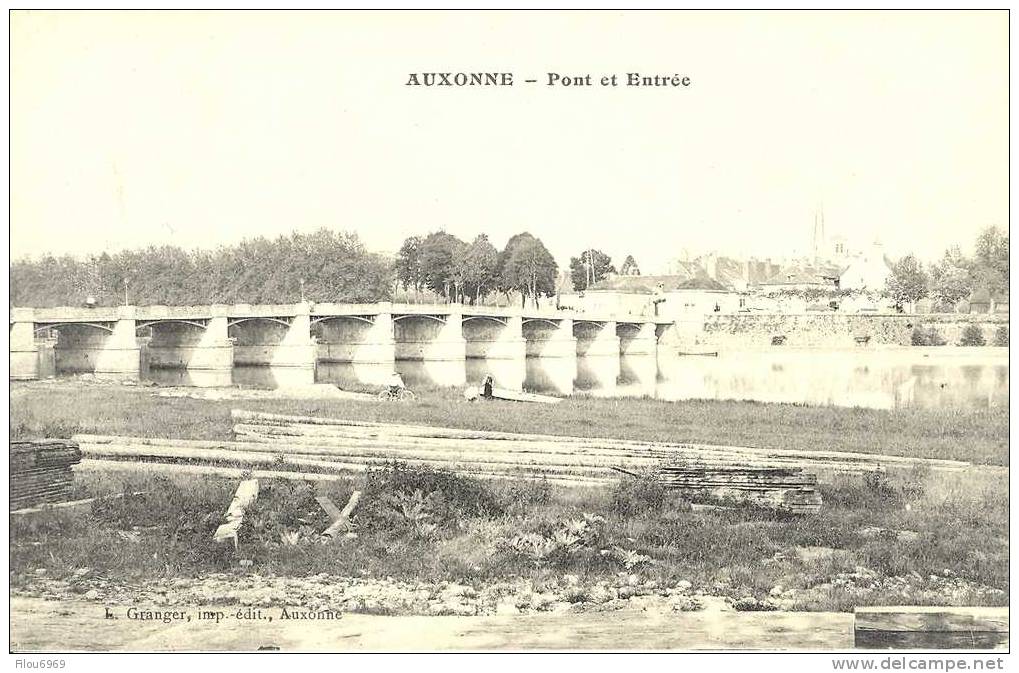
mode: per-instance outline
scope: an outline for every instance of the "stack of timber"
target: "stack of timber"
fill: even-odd
[[[817,476],[795,468],[698,467],[682,464],[662,465],[656,470],[658,478],[667,488],[678,490],[693,501],[749,503],[761,507],[797,513],[817,512],[823,503],[817,489]]]
[[[60,439],[27,441],[12,441],[10,445],[10,509],[14,510],[49,503],[63,502],[68,499],[74,478],[72,466],[81,460],[82,454],[76,442]]]
[[[543,459],[550,455],[564,456],[572,460],[579,456],[588,461],[599,458],[616,467],[643,469],[655,467],[665,461],[678,461],[706,466],[807,469],[816,474],[823,481],[842,473],[857,474],[896,469],[911,470],[920,467],[936,471],[959,471],[972,467],[968,462],[846,452],[793,450],[682,443],[654,442],[476,430],[429,426],[396,424],[255,412],[235,409],[231,413],[236,422],[234,432],[237,437],[248,441],[295,445],[329,445],[353,448],[386,448],[418,451],[424,449],[462,449],[463,445],[455,440],[470,440],[470,449],[487,454],[514,453]]]
[[[816,511],[820,505],[816,475],[841,472],[860,473],[881,469],[890,463],[906,468],[922,462],[939,469],[964,469],[968,464],[949,461],[919,461],[905,458],[829,452],[787,451],[738,447],[653,443],[619,440],[471,430],[295,416],[233,410],[235,441],[186,440],[86,435],[75,436],[86,458],[83,469],[115,469],[143,465],[151,469],[192,471],[237,476],[244,471],[254,477],[334,479],[395,461],[411,465],[446,469],[480,478],[543,480],[562,485],[604,486],[618,483],[624,473],[633,475],[650,471],[665,484],[682,492],[693,502],[720,504],[743,502],[795,512]]]

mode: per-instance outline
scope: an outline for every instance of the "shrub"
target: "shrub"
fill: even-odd
[[[428,523],[444,529],[456,528],[464,519],[499,516],[504,512],[503,506],[487,486],[478,480],[457,475],[448,471],[393,462],[367,472],[364,491],[362,517],[382,519],[390,523],[407,520],[408,511],[414,521],[427,519]]]
[[[537,567],[544,566],[565,567],[571,559],[580,556],[590,556],[601,547],[605,539],[604,525],[605,521],[601,516],[585,514],[579,519],[560,519],[538,531],[525,533],[508,538],[503,538],[497,541],[497,548],[512,555],[528,558]],[[633,561],[640,562],[640,558]]]
[[[553,499],[552,486],[546,478],[539,481],[511,480],[504,488],[500,495],[501,500],[507,510],[514,507],[519,509],[537,505],[549,505]]]
[[[938,331],[932,327],[925,329],[918,326],[913,329],[911,336],[911,344],[914,346],[941,346],[946,345],[946,341]]]
[[[299,542],[314,539],[330,524],[328,517],[315,499],[315,489],[311,484],[285,480],[264,480],[258,497],[245,511],[241,535],[248,531],[256,542],[269,546],[279,545],[294,546]]]
[[[1008,325],[999,325],[995,332],[994,343],[995,346],[1004,347],[1009,347],[1009,330]]]
[[[853,478],[836,479],[836,483],[821,490],[827,504],[853,509],[871,509],[877,511],[899,508],[910,502],[917,500],[924,494],[925,471],[921,468],[912,470],[908,475],[890,477],[884,471],[867,472],[861,480]]]
[[[982,330],[977,324],[969,324],[963,329],[960,344],[962,346],[985,346],[985,341]]]
[[[652,472],[645,472],[634,478],[625,479],[619,482],[612,494],[612,509],[619,514],[626,516],[646,516],[656,514],[662,511],[668,503],[670,498],[667,490]]]

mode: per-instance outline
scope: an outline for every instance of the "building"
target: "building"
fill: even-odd
[[[635,276],[612,275],[596,283],[585,291],[561,297],[560,304],[587,312],[601,312],[642,316],[674,316],[736,311],[740,306],[740,293],[711,278],[695,267],[698,275],[678,274]]]
[[[891,263],[879,242],[875,242],[870,249],[852,259],[839,276],[839,287],[843,289],[876,292],[884,290],[886,282],[891,273]]]
[[[785,266],[770,278],[760,283],[761,289],[767,292],[779,292],[783,290],[801,291],[806,290],[834,290],[840,287],[839,280],[841,273],[841,269],[834,265],[826,263],[819,263],[793,262]]]
[[[663,289],[663,300],[658,307],[658,316],[678,318],[701,315],[719,312],[730,313],[738,311],[741,307],[741,294],[733,289],[707,276],[701,276],[684,281],[669,289]]]
[[[1009,314],[1009,296],[1007,292],[992,294],[987,288],[982,288],[974,291],[969,298],[969,312],[983,314],[992,313]]]

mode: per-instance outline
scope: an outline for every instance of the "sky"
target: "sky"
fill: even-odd
[[[632,253],[645,273],[662,270],[684,250],[759,257],[807,254],[815,213],[823,211],[827,233],[843,235],[854,250],[880,240],[889,254],[936,258],[951,244],[969,248],[982,227],[1008,228],[1008,41],[1007,12],[404,12],[394,13],[19,12],[11,16],[11,258],[50,253],[86,254],[152,245],[215,247],[248,238],[327,228],[357,232],[369,249],[394,253],[405,237],[443,229],[466,240],[485,232],[497,247],[522,230],[540,237],[562,265],[588,247],[602,248],[618,263]],[[513,88],[407,87],[410,72],[514,72]],[[689,76],[690,87],[601,87],[600,76],[632,72]],[[545,86],[548,72],[593,76],[591,87]]]

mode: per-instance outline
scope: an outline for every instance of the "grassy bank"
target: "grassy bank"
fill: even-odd
[[[483,481],[420,469],[379,469],[338,482],[307,484],[267,480],[242,529],[239,550],[211,541],[236,486],[235,479],[156,476],[139,472],[79,475],[75,496],[99,498],[90,507],[11,517],[11,582],[16,591],[71,591],[107,600],[112,587],[138,587],[158,581],[199,583],[187,589],[196,600],[239,582],[319,577],[342,598],[358,588],[349,582],[376,582],[403,598],[344,604],[345,609],[391,612],[489,614],[505,598],[538,610],[615,606],[649,598],[667,600],[672,609],[694,609],[710,597],[724,597],[740,609],[844,610],[870,604],[1004,604],[1009,593],[1007,471],[980,468],[958,473],[917,473],[878,478],[846,478],[821,487],[824,506],[817,516],[791,517],[756,509],[697,510],[652,483],[623,478],[617,488],[563,488],[541,483]],[[416,403],[259,400],[237,401],[155,397],[153,388],[64,382],[14,384],[10,404],[12,437],[66,437],[78,432],[231,440],[231,408],[480,429],[817,450],[844,450],[967,460],[979,464],[1008,465],[1007,411],[862,410],[728,402],[669,403],[646,399],[573,398],[551,407],[495,401],[468,403],[454,390],[424,390]],[[318,534],[330,523],[314,497],[327,494],[340,506],[355,488],[364,493],[354,518],[354,535],[327,544]],[[475,588],[450,600],[446,582]]]
[[[75,433],[120,434],[206,439],[232,439],[230,408],[478,429],[656,441],[693,442],[806,450],[835,450],[963,460],[987,465],[1008,465],[1008,411],[1004,408],[984,410],[881,410],[720,401],[669,402],[650,399],[608,399],[573,397],[553,406],[531,405],[499,401],[467,403],[456,389],[423,390],[415,403],[387,403],[340,400],[269,400],[221,401],[155,397],[151,388],[47,382],[12,385],[10,430],[13,437],[67,437]]]
[[[384,578],[413,584],[415,592],[444,581],[481,588],[526,583],[529,592],[547,593],[563,604],[589,605],[637,592],[679,587],[690,597],[682,609],[696,609],[699,595],[727,597],[745,609],[842,610],[869,604],[1004,604],[1008,593],[1007,476],[999,472],[979,480],[968,474],[916,475],[890,481],[846,481],[823,487],[826,506],[820,515],[794,518],[752,509],[693,511],[674,495],[638,481],[624,481],[615,489],[564,489],[539,483],[487,482],[419,469],[381,469],[345,482],[312,485],[264,480],[259,498],[246,515],[238,550],[211,540],[236,483],[223,479],[168,478],[132,473],[83,476],[81,494],[145,493],[141,495],[95,501],[90,509],[57,511],[11,518],[11,581],[16,590],[31,586],[42,576],[85,594],[91,578],[101,578],[100,586],[139,586],[158,578],[199,578],[214,573],[284,577]],[[354,519],[356,535],[327,543],[317,536],[330,522],[313,498],[321,493],[342,504],[355,487],[364,493]],[[400,611],[382,602],[374,610]],[[252,561],[247,569],[238,566],[239,558]]]

